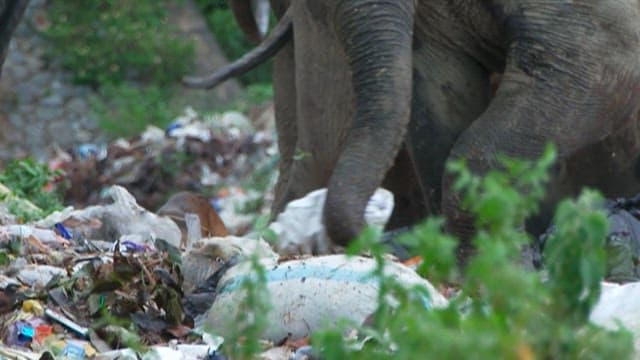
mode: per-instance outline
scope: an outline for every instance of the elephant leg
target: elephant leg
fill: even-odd
[[[275,218],[284,208],[291,199],[287,195],[291,177],[291,167],[293,162],[297,140],[297,124],[295,72],[294,43],[289,40],[274,58],[273,69],[273,83],[276,131],[278,135],[278,146],[280,157],[278,179],[275,188],[274,200],[271,210],[271,217]],[[281,17],[289,5],[289,1],[278,1],[272,0],[271,5],[277,17]]]
[[[639,10],[624,2],[600,1],[548,2],[543,6],[526,2],[495,1],[507,4],[501,9],[502,23],[510,43],[505,72],[495,97],[485,112],[459,137],[451,153],[451,158],[464,158],[472,172],[481,175],[498,166],[497,155],[502,154],[512,157],[534,159],[540,155],[548,142],[553,142],[558,150],[559,169],[566,168],[563,164],[580,150],[600,141],[624,126],[638,109],[637,99],[640,94],[640,65],[637,61],[640,55],[640,42],[637,36],[640,20]],[[460,195],[451,191],[452,177],[447,173],[443,182],[443,210],[447,216],[449,229],[463,239],[459,255],[463,259],[467,257],[471,248],[468,241],[474,232],[472,218],[460,208]],[[552,175],[551,188],[567,174],[555,171]],[[547,200],[552,203],[564,194],[556,193]]]
[[[634,114],[625,126],[598,143],[584,148],[577,152],[568,160],[567,169],[567,176],[570,180],[570,188],[577,189],[584,186],[600,189],[606,197],[613,198],[630,196],[640,192],[640,179],[637,173],[638,156],[640,155],[640,123],[638,114]]]
[[[286,197],[287,189],[290,185],[291,173],[291,169],[294,158],[297,139],[297,123],[296,100],[295,71],[295,64],[293,43],[288,42],[275,57],[273,67],[273,77],[275,121],[276,129],[278,136],[278,146],[280,157],[278,178],[275,189],[274,202],[273,201],[271,212],[274,217],[283,210],[287,202],[291,200]]]
[[[425,203],[430,204],[439,211],[440,207],[442,177],[446,160],[457,138],[488,106],[490,99],[489,71],[461,51],[454,50],[433,44],[423,44],[418,33],[414,47],[414,68],[412,113],[407,135],[408,146],[417,170],[425,198]]]

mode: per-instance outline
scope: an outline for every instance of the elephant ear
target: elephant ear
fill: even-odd
[[[336,9],[336,27],[341,43],[349,59],[356,102],[356,111],[344,148],[329,182],[327,199],[324,210],[324,220],[330,239],[340,245],[346,245],[359,234],[364,225],[364,211],[369,198],[380,185],[386,173],[390,169],[402,143],[410,117],[410,107],[412,91],[412,46],[415,0],[344,0],[338,2]]]

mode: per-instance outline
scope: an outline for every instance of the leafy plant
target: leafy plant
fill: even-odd
[[[243,300],[238,306],[237,316],[234,329],[232,329],[232,335],[224,340],[226,344],[222,350],[234,359],[242,360],[247,359],[253,359],[256,354],[263,350],[263,346],[260,340],[261,336],[268,325],[267,315],[271,307],[269,295],[266,285],[267,281],[266,270],[260,263],[256,254],[251,257],[251,276],[244,277],[239,289],[245,293]]]
[[[557,230],[549,240],[545,261],[549,279],[543,280],[542,274],[528,271],[519,265],[521,248],[532,240],[519,229],[525,218],[536,211],[543,196],[548,169],[555,159],[554,149],[548,148],[540,160],[535,163],[502,158],[502,171],[492,171],[482,178],[471,174],[463,162],[452,163],[448,168],[459,176],[454,188],[463,193],[467,209],[475,216],[477,232],[473,240],[477,253],[459,275],[455,264],[455,240],[441,231],[442,219],[429,219],[400,241],[412,247],[424,260],[418,271],[422,275],[444,287],[451,279],[461,279],[459,294],[451,299],[448,307],[441,309],[427,309],[423,302],[425,291],[414,288],[408,289],[383,274],[385,246],[380,243],[376,234],[370,231],[363,234],[349,251],[356,254],[368,249],[379,265],[374,273],[380,280],[379,305],[371,328],[362,329],[362,334],[370,339],[363,347],[343,338],[341,329],[332,329],[314,334],[313,344],[327,358],[366,359],[464,358],[469,359],[504,358],[511,359],[612,358],[621,359],[630,358],[633,350],[631,335],[625,331],[609,331],[588,323],[588,315],[598,297],[605,264],[603,248],[608,224],[601,206],[602,198],[595,192],[586,189],[577,200],[566,200],[561,203],[555,218]]]
[[[0,174],[0,182],[12,190],[13,194],[18,198],[9,199],[8,206],[9,211],[23,221],[29,221],[40,217],[45,216],[54,211],[62,208],[61,196],[55,190],[51,191],[46,191],[46,186],[51,183],[54,179],[62,174],[60,171],[51,171],[46,164],[39,163],[30,158],[19,160],[15,160],[9,163],[6,167]],[[27,206],[19,199],[24,199],[28,200],[38,207],[40,211]]]

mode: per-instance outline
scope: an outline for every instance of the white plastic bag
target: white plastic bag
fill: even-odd
[[[364,257],[348,257],[344,255],[330,255],[287,261],[274,265],[271,259],[263,259],[262,263],[265,268],[267,281],[266,286],[270,296],[271,308],[267,316],[269,325],[262,336],[265,339],[277,342],[289,336],[293,339],[303,338],[326,326],[336,326],[341,319],[346,319],[358,325],[362,324],[376,309],[378,300],[379,280],[370,275],[376,266],[376,260]],[[230,334],[246,295],[241,285],[246,278],[253,276],[249,262],[243,262],[228,270],[219,282],[215,302],[206,314],[196,319],[196,327],[226,338]],[[407,287],[422,286],[430,295],[423,300],[426,309],[446,307],[449,302],[429,282],[421,277],[412,269],[399,263],[388,261],[385,265],[385,275],[392,277],[399,283]]]
[[[629,283],[622,285],[604,282],[602,286],[600,298],[590,314],[590,321],[597,325],[601,326],[608,329],[615,330],[622,326],[628,330],[633,334],[636,357],[640,352],[640,282]]]
[[[335,252],[322,222],[322,216],[327,190],[323,188],[312,192],[301,198],[290,202],[285,209],[269,227],[277,237],[276,249],[280,255],[327,254]],[[394,204],[393,194],[385,189],[379,188],[370,199],[365,210],[365,220],[370,226],[382,229],[386,224],[393,210]]]

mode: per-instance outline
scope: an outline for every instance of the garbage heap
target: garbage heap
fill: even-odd
[[[69,207],[30,224],[0,223],[0,358],[25,359],[61,358],[82,359],[87,358],[108,359],[156,356],[163,359],[221,359],[218,346],[230,335],[245,295],[239,284],[252,275],[251,260],[256,257],[267,273],[267,289],[273,302],[268,318],[269,327],[262,338],[266,340],[264,358],[275,359],[303,358],[309,350],[308,335],[331,319],[349,318],[358,324],[363,322],[375,311],[378,293],[377,282],[370,275],[376,264],[372,258],[335,255],[314,257],[296,256],[295,252],[306,247],[291,240],[273,248],[256,232],[242,237],[232,236],[207,198],[192,192],[179,192],[169,198],[156,214],[139,205],[134,196],[121,186],[113,185],[105,191],[108,201],[80,209]],[[315,229],[306,235],[315,242],[322,238],[319,214],[324,194],[325,189],[284,212],[272,228],[284,239],[297,238],[302,234],[283,231],[300,218],[299,209],[309,208],[303,221]],[[431,294],[423,300],[429,306],[446,306],[447,300],[412,269],[400,263],[390,262],[388,271],[406,285],[423,285]],[[391,212],[392,195],[380,189],[385,194],[374,196],[369,213],[382,214],[379,226],[383,226]],[[277,249],[287,249],[289,255],[281,258]]]
[[[211,195],[214,201],[241,195],[256,201],[270,199],[263,196],[264,188],[257,192],[243,185],[262,175],[266,177],[264,189],[273,182],[277,163],[277,147],[274,140],[275,135],[272,106],[268,104],[256,108],[247,116],[235,111],[204,116],[189,108],[164,130],[150,125],[142,134],[129,139],[118,139],[108,144],[82,144],[73,149],[53,149],[49,164],[51,168],[64,170],[65,176],[60,179],[64,188],[64,202],[79,207],[100,203],[103,199],[104,189],[112,185],[124,186],[146,209],[158,209],[175,191],[186,190]]]
[[[366,256],[347,257],[343,255],[307,256],[311,253],[340,253],[330,242],[320,220],[327,189],[319,189],[289,203],[273,224],[252,230],[252,219],[237,211],[251,203],[255,212],[265,211],[269,199],[252,198],[244,186],[226,186],[263,167],[272,167],[276,160],[272,126],[257,127],[254,133],[244,118],[233,112],[206,119],[189,110],[167,129],[151,128],[130,141],[119,140],[107,146],[83,145],[72,151],[58,150],[49,166],[66,170],[70,186],[67,197],[77,204],[25,225],[16,222],[2,202],[12,198],[11,190],[0,186],[0,359],[141,359],[223,359],[220,350],[225,340],[233,339],[233,328],[243,310],[244,283],[255,276],[253,267],[256,262],[264,269],[270,308],[267,315],[263,359],[305,359],[314,354],[308,343],[311,332],[346,319],[355,324],[365,324],[377,307],[379,284],[371,274],[377,263]],[[626,284],[604,283],[602,295],[590,318],[594,323],[614,329],[622,324],[634,333],[636,350],[640,350],[640,322],[636,314],[640,292],[640,211],[640,197],[611,201],[607,208],[611,227],[606,249],[610,256],[608,280]],[[424,287],[422,302],[427,310],[447,306],[447,298],[414,271],[415,258],[403,263],[391,257],[385,264],[384,274],[394,277],[399,284]],[[365,214],[368,225],[383,229],[393,209],[393,195],[379,188],[369,201]],[[180,153],[191,161],[170,172],[166,158]],[[267,243],[268,233],[278,238],[276,242]],[[450,297],[456,289],[444,289]]]

